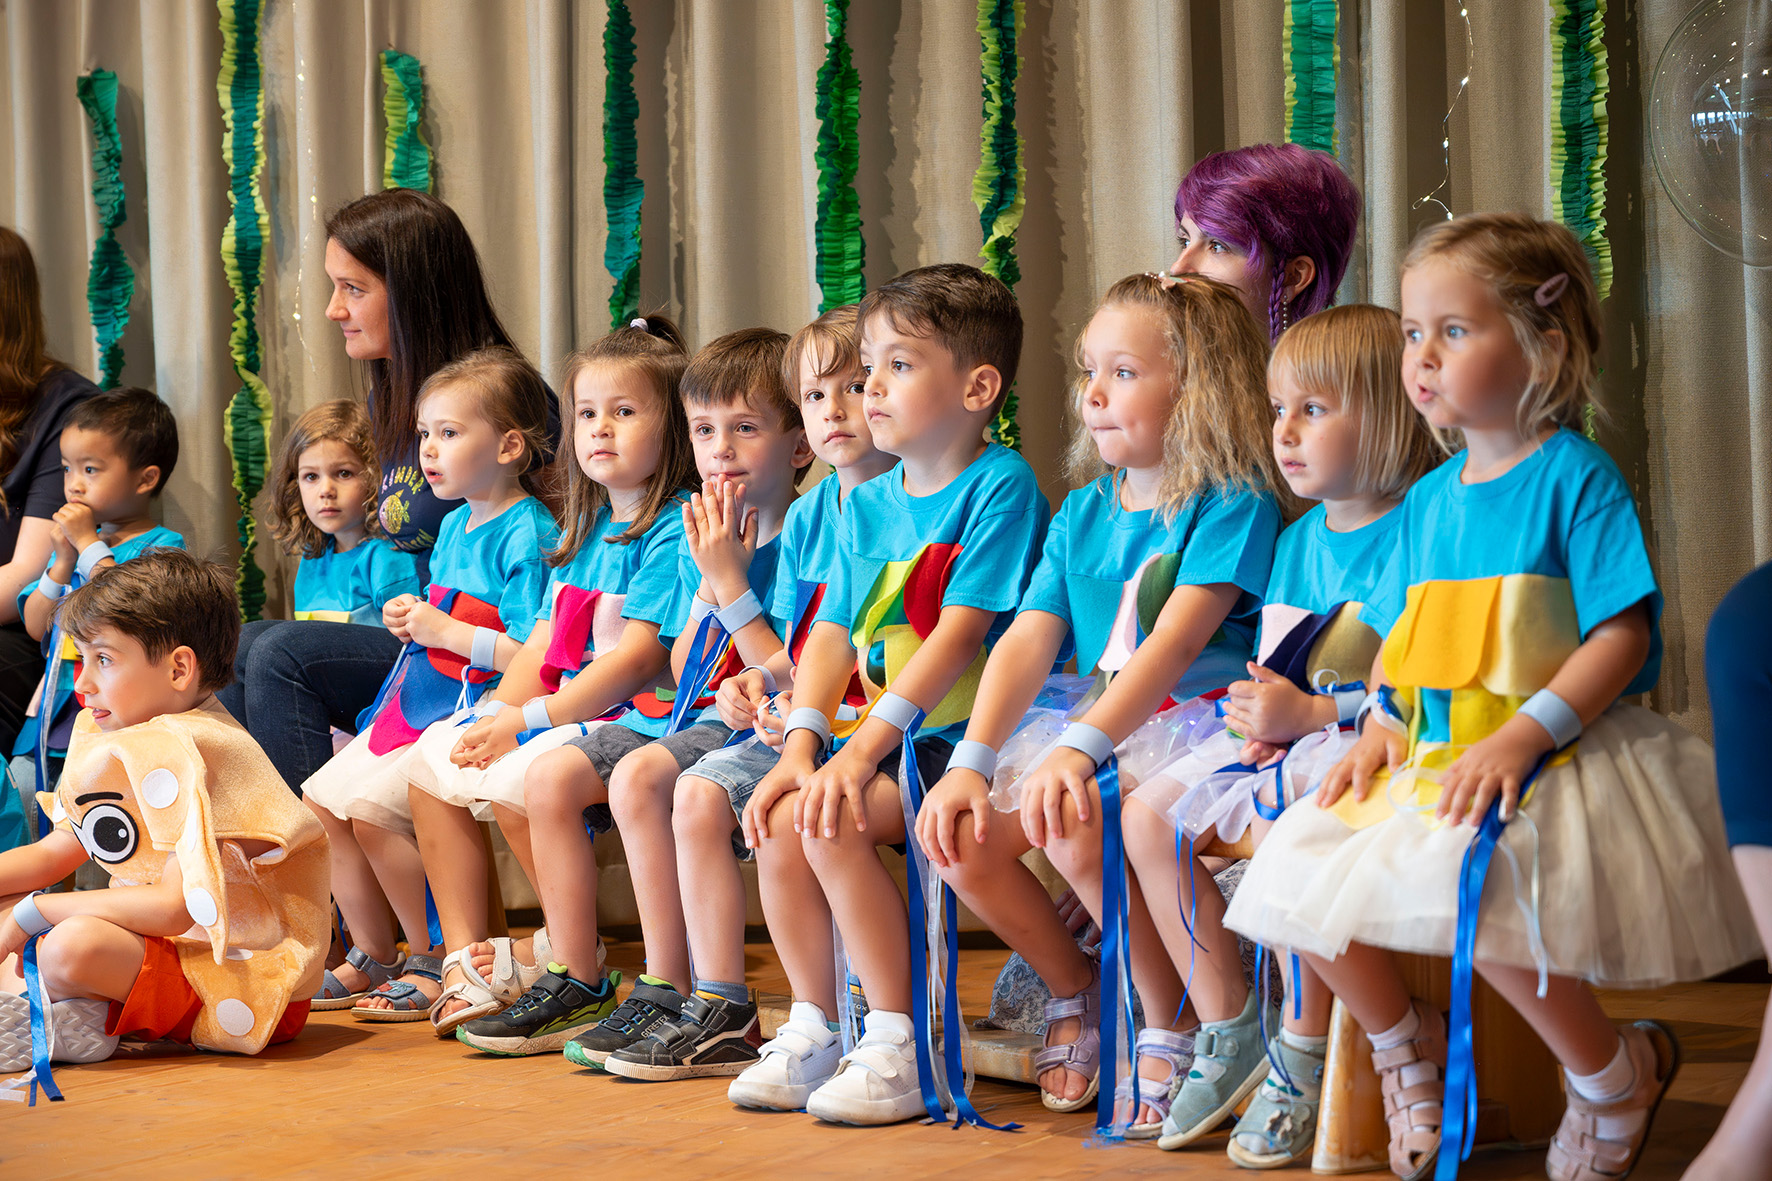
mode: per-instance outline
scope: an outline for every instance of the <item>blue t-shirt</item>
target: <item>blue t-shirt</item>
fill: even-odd
[[[770,608],[771,617],[784,622],[788,642],[803,638],[817,612],[808,610],[820,603],[840,559],[841,484],[834,472],[796,500],[788,509],[781,534],[778,569],[774,584],[774,598]],[[798,658],[798,648],[790,654]]]
[[[1086,674],[1118,671],[1152,628],[1175,587],[1231,583],[1241,590],[1228,617],[1170,693],[1181,701],[1243,677],[1253,646],[1256,624],[1268,583],[1281,517],[1272,496],[1264,492],[1206,493],[1189,499],[1169,520],[1158,510],[1129,511],[1121,506],[1113,475],[1106,475],[1067,496],[1046,537],[1043,554],[1020,604],[1021,611],[1038,610],[1060,617],[1075,635],[1078,671]]]
[[[886,688],[933,629],[943,607],[963,606],[996,613],[979,655],[943,701],[931,711],[920,735],[953,739],[963,736],[979,674],[990,648],[1009,625],[1037,558],[1050,513],[1030,466],[1014,452],[993,443],[945,488],[931,495],[913,498],[904,489],[902,464],[853,490],[841,512],[841,553],[816,619],[845,626],[858,650],[860,672],[870,701]]]
[[[470,508],[466,503],[445,514],[430,561],[431,585],[452,589],[495,607],[506,634],[519,643],[527,641],[542,602],[550,573],[543,554],[557,543],[557,525],[546,507],[534,497],[526,496],[492,518],[468,530]]]
[[[597,592],[589,641],[583,659],[606,655],[620,640],[623,620],[638,620],[659,626],[659,642],[668,648],[675,638],[685,610],[680,573],[684,533],[679,502],[670,501],[661,510],[650,527],[640,537],[625,543],[608,541],[628,530],[630,522],[612,522],[609,506],[600,507],[580,550],[567,564],[554,568],[536,618],[554,621],[564,593],[570,596],[571,588]],[[570,679],[579,669],[565,668],[562,679]]]
[[[64,754],[75,711],[68,707],[74,697],[75,663],[80,658],[72,640],[64,637],[62,643],[62,657],[52,708],[39,701],[38,715],[26,719],[16,739],[12,754],[16,756],[34,753],[38,741],[39,727],[45,714],[55,718],[50,737],[52,754]],[[127,540],[110,544],[113,560],[118,563],[126,562],[150,548],[163,547],[185,549],[184,540],[180,534],[157,524],[141,534]],[[22,619],[25,600],[33,593],[41,580],[37,579],[23,587],[16,601]],[[52,552],[45,574],[53,566],[55,558]],[[48,636],[44,641],[47,654]]]
[[[406,593],[419,594],[424,584],[414,555],[399,550],[383,538],[367,538],[342,554],[335,549],[335,538],[327,537],[321,556],[301,559],[294,584],[294,618],[298,620],[320,620],[382,626],[382,607],[387,601]]]
[[[1361,615],[1381,635],[1388,634],[1404,611],[1410,589],[1426,585],[1534,574],[1566,586],[1582,641],[1598,624],[1643,601],[1649,607],[1651,644],[1647,658],[1624,692],[1629,695],[1650,690],[1659,677],[1662,643],[1658,622],[1662,604],[1632,496],[1613,460],[1599,446],[1571,430],[1559,429],[1536,451],[1497,479],[1473,485],[1460,482],[1467,456],[1457,454],[1418,482],[1403,500],[1393,559]]]

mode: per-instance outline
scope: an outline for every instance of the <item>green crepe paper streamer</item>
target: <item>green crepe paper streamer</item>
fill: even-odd
[[[1552,0],[1551,191],[1553,216],[1566,225],[1582,243],[1591,264],[1600,300],[1609,295],[1614,265],[1604,213],[1608,143],[1609,70],[1604,38],[1606,0]]]
[[[978,0],[978,28],[982,43],[981,66],[984,123],[981,129],[981,162],[973,180],[973,198],[985,238],[981,254],[984,269],[1013,289],[1021,276],[1014,244],[1025,206],[1025,167],[1022,157],[1022,140],[1015,124],[1015,88],[1020,66],[1018,39],[1025,12],[1024,0]],[[1020,435],[1017,419],[1018,399],[1012,386],[1006,394],[993,428],[996,441],[1019,451]]]
[[[234,294],[229,350],[243,384],[230,401],[224,419],[224,436],[231,458],[240,515],[237,522],[241,553],[237,583],[242,617],[249,621],[261,616],[264,600],[263,576],[254,559],[255,527],[251,504],[263,486],[267,467],[271,411],[269,394],[259,374],[261,360],[256,315],[264,243],[268,234],[268,217],[261,190],[264,103],[259,48],[260,0],[218,0],[222,48],[217,88],[224,119],[223,157],[228,168],[231,209],[221,242],[222,265]]]
[[[125,359],[121,343],[129,317],[135,275],[113,231],[125,221],[125,191],[120,169],[122,152],[116,117],[117,79],[114,72],[100,69],[77,78],[76,93],[91,122],[93,139],[93,195],[99,216],[100,234],[94,245],[89,266],[87,297],[100,355],[100,387],[108,389],[118,386]]]
[[[1283,55],[1286,66],[1285,99],[1286,141],[1333,154],[1337,149],[1336,126],[1336,85],[1339,62],[1337,35],[1338,0],[1286,0],[1283,22]]]
[[[614,282],[609,302],[612,328],[620,328],[638,315],[641,247],[641,209],[645,186],[638,176],[636,124],[639,110],[632,77],[635,63],[635,28],[625,0],[608,0],[608,14],[603,37],[606,80],[603,123],[605,176],[604,191],[606,226],[605,267]]]
[[[820,313],[859,301],[865,290],[863,271],[865,251],[858,197],[854,187],[859,157],[859,72],[854,66],[846,35],[849,0],[827,0],[825,6],[828,36],[825,59],[817,74],[815,109],[820,125],[815,153],[817,169],[816,273],[821,292]]]
[[[384,188],[407,188],[429,192],[432,188],[432,150],[422,131],[424,99],[421,63],[416,58],[394,50],[385,50],[381,55],[381,70],[385,88],[383,102],[386,126],[384,156]]]

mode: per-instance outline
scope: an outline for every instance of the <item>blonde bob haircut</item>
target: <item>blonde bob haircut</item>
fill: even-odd
[[[1194,274],[1177,281],[1136,273],[1113,284],[1099,305],[1143,308],[1163,332],[1174,394],[1164,440],[1163,478],[1159,488],[1160,509],[1169,520],[1191,499],[1204,493],[1267,492],[1275,497],[1286,520],[1297,517],[1300,503],[1282,479],[1271,447],[1272,411],[1267,392],[1268,342],[1232,287]],[[1072,478],[1082,485],[1108,471],[1081,417],[1088,379],[1080,375],[1072,390],[1073,429],[1066,462]],[[1079,335],[1074,353],[1081,371],[1084,334]]]
[[[1402,264],[1404,273],[1432,259],[1445,259],[1491,287],[1529,364],[1529,380],[1518,407],[1517,423],[1523,436],[1532,437],[1551,424],[1581,430],[1588,406],[1603,414],[1594,394],[1601,338],[1599,298],[1585,253],[1576,237],[1562,224],[1517,213],[1468,214],[1431,225],[1416,236]],[[1561,274],[1567,283],[1553,298],[1544,286]]]
[[[1329,308],[1300,320],[1277,341],[1268,369],[1270,384],[1289,379],[1303,393],[1337,397],[1343,413],[1357,418],[1360,426],[1354,476],[1361,494],[1395,500],[1450,452],[1411,404],[1401,378],[1403,339],[1400,317],[1394,310],[1365,303]]]

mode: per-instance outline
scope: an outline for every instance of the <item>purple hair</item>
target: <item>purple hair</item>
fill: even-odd
[[[1175,219],[1189,214],[1201,231],[1244,252],[1255,275],[1272,271],[1269,301],[1270,339],[1280,336],[1284,309],[1284,261],[1303,255],[1315,263],[1315,278],[1290,304],[1293,321],[1329,307],[1351,257],[1362,202],[1360,194],[1330,154],[1293,144],[1263,144],[1210,154],[1196,163],[1182,180],[1175,198]]]

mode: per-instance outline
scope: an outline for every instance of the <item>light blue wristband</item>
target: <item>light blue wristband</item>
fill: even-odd
[[[103,540],[93,542],[79,553],[76,564],[76,574],[84,580],[89,580],[97,563],[107,558],[115,559],[111,549]]]
[[[1546,730],[1558,750],[1574,742],[1582,733],[1583,725],[1577,712],[1559,695],[1546,688],[1538,691],[1520,706],[1518,712],[1534,720]]]
[[[50,601],[58,601],[69,593],[71,589],[70,585],[61,583],[53,579],[50,574],[46,573],[40,577],[37,586],[37,591]]]
[[[908,731],[913,724],[920,707],[908,699],[898,694],[888,691],[879,695],[873,703],[868,716],[886,722],[902,732]]]
[[[470,663],[473,667],[488,670],[495,669],[495,658],[497,641],[502,634],[494,629],[485,627],[476,627],[473,638],[470,655]]]
[[[954,746],[946,770],[950,773],[958,769],[972,770],[977,773],[989,784],[993,780],[998,759],[998,752],[986,744],[975,740],[963,739]]]
[[[36,902],[37,895],[41,890],[26,895],[16,903],[11,913],[14,921],[27,936],[36,936],[48,931],[54,925],[43,916]]]
[[[831,728],[829,718],[818,708],[807,706],[793,708],[789,714],[782,732],[784,740],[796,730],[807,730],[818,736],[822,749],[828,749],[831,742]]]
[[[715,616],[728,635],[736,635],[740,629],[763,614],[763,607],[758,597],[753,590],[747,589],[745,593],[731,603],[715,612]]]
[[[1105,732],[1094,726],[1081,722],[1072,722],[1057,741],[1057,745],[1077,750],[1092,758],[1097,769],[1113,755],[1115,744]]]
[[[522,715],[525,728],[543,730],[552,729],[554,725],[549,714],[546,697],[538,696],[527,701],[522,708]]]

